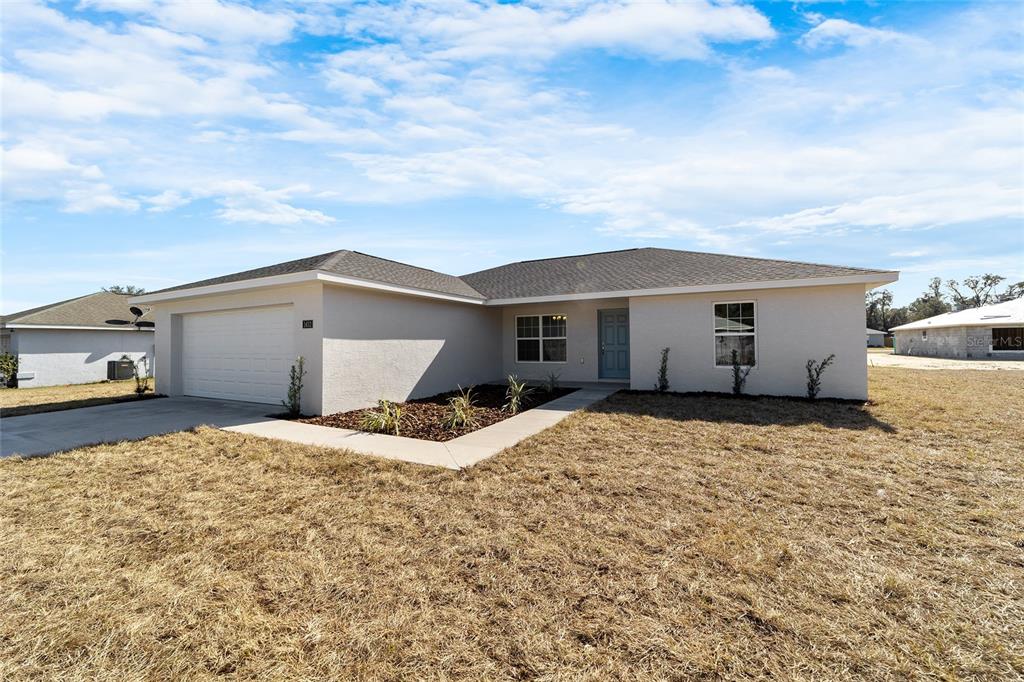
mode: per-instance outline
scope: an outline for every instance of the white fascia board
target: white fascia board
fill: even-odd
[[[135,328],[134,325],[108,326],[87,326],[65,325],[51,325],[21,324],[16,323],[3,325],[7,329],[35,329],[58,330],[80,330],[103,331],[142,331],[153,332],[154,328]]]
[[[508,305],[582,300],[687,294],[710,293],[750,290],[859,284],[877,286],[897,281],[899,273],[894,271],[887,273],[876,273],[838,277],[797,279],[705,285],[585,293],[501,299],[489,299],[485,305]]]
[[[129,299],[131,304],[150,304],[173,300],[231,293],[240,291],[317,281],[332,284],[385,291],[394,293],[482,305],[485,300],[395,285],[376,281],[342,276],[320,271],[306,271],[299,273],[293,273],[239,281],[143,295]]]
[[[236,292],[250,289],[293,284],[317,280],[317,271],[307,271],[298,273],[293,273],[197,287],[142,295],[130,299],[129,303],[138,304],[156,303],[165,301]]]

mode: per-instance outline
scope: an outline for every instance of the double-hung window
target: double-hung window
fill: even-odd
[[[739,364],[745,366],[754,366],[756,362],[756,325],[755,302],[746,302],[714,303],[715,366],[731,366],[733,351],[736,351]]]
[[[516,362],[565,362],[567,354],[566,342],[567,316],[557,315],[529,315],[516,317]]]

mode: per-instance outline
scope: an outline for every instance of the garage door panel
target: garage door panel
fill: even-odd
[[[183,316],[182,371],[183,394],[194,396],[277,404],[287,395],[288,373],[295,356],[294,343],[294,314],[291,306],[272,307],[189,314]]]

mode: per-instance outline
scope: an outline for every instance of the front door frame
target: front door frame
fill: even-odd
[[[629,307],[605,309],[598,309],[597,321],[598,331],[597,337],[598,353],[598,380],[619,381],[629,382],[631,361],[630,363],[631,344],[629,324]],[[604,329],[603,318],[606,313],[611,314],[611,313],[618,314],[625,313],[626,317],[627,332],[626,337],[626,361],[625,376],[619,376],[609,377],[605,376],[604,361]]]

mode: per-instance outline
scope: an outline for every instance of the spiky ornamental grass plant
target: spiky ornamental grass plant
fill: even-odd
[[[465,427],[474,427],[478,425],[477,409],[471,387],[466,389],[459,388],[459,394],[450,398],[448,404],[448,410],[445,420],[445,425],[450,429],[454,430]]]
[[[806,364],[807,378],[807,398],[812,400],[816,399],[821,387],[821,376],[825,369],[834,361],[835,355],[831,354],[819,362],[809,359]]]
[[[751,369],[751,366],[743,367],[740,363],[738,357],[738,351],[734,348],[731,352],[731,360],[733,380],[732,391],[734,395],[741,395],[748,375]]]
[[[361,430],[379,433],[388,433],[396,436],[400,435],[403,413],[399,404],[380,398],[377,410],[369,410],[363,415],[360,425]]]
[[[148,369],[144,372],[140,370],[139,365],[144,362],[144,358],[134,362],[129,355],[125,354],[121,356],[121,360],[131,363],[135,385],[135,393],[140,396],[149,390],[149,378]]]
[[[657,382],[655,388],[658,392],[664,393],[668,391],[670,387],[667,373],[668,359],[670,348],[667,347],[662,349]]]
[[[508,377],[508,387],[506,393],[506,403],[503,408],[513,415],[518,414],[522,409],[523,401],[526,396],[532,393],[533,389],[528,387],[526,381],[519,381],[516,376],[510,374]],[[554,389],[548,389],[550,392]]]
[[[298,356],[295,363],[291,366],[289,386],[287,394],[287,400],[282,402],[291,416],[296,417],[301,414],[301,392],[303,385],[303,378],[307,372],[304,369],[304,360],[303,356]]]
[[[544,390],[549,393],[553,393],[558,389],[559,385],[560,374],[553,371],[547,374],[544,384]]]

